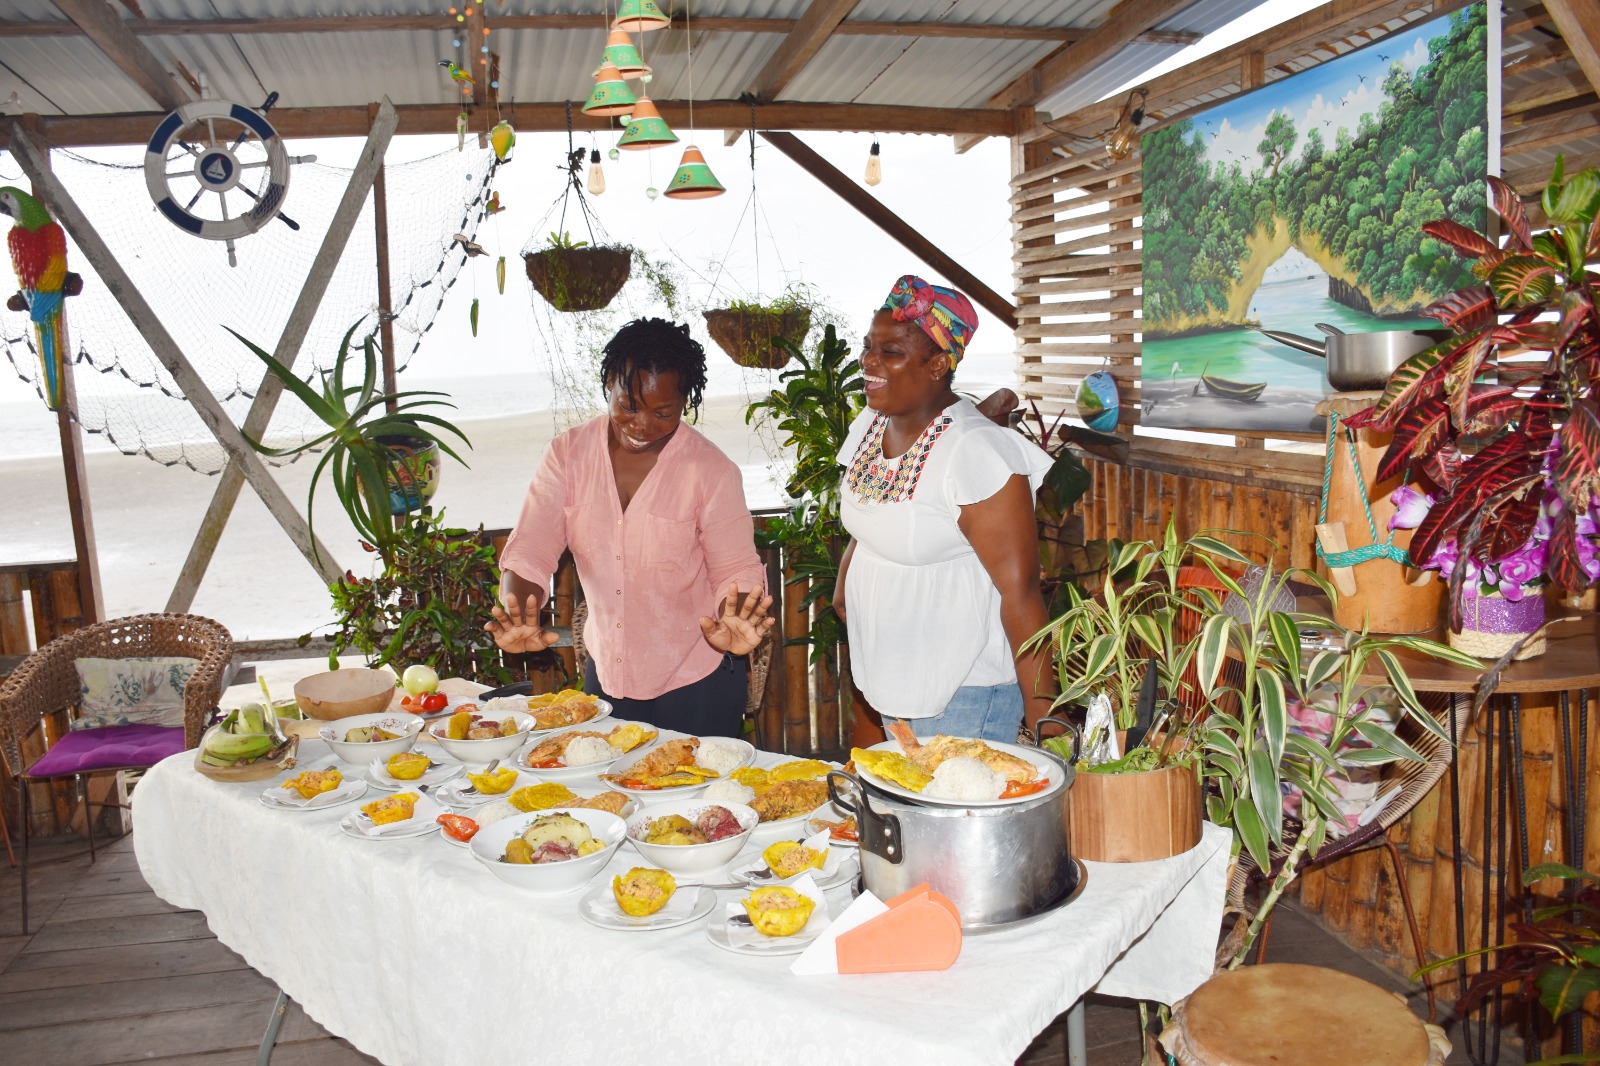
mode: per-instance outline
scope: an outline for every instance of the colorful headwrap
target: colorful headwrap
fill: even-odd
[[[966,296],[953,289],[932,285],[914,275],[904,275],[897,280],[881,309],[892,311],[895,320],[914,322],[944,351],[950,355],[952,368],[960,361],[977,325],[976,311]]]

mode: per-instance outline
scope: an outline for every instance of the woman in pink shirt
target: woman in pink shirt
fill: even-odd
[[[501,605],[487,627],[501,648],[512,653],[542,650],[559,638],[538,624],[538,612],[563,549],[571,548],[589,609],[584,638],[589,654],[583,689],[612,703],[617,716],[697,735],[739,736],[746,699],[748,664],[743,658],[770,628],[764,570],[754,547],[752,518],[744,501],[740,469],[698,431],[682,423],[686,409],[698,412],[706,380],[705,353],[686,327],[656,318],[628,322],[605,346],[601,371],[608,412],[555,438],[534,474],[518,520],[502,554]]]

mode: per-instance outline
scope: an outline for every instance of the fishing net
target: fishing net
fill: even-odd
[[[268,352],[273,352],[350,179],[351,170],[314,163],[294,164],[284,213],[300,225],[296,231],[278,219],[238,242],[238,267],[229,268],[223,244],[189,236],[155,211],[146,189],[142,161],[109,161],[56,149],[51,165],[172,337],[236,424],[241,424],[266,370],[260,360],[226,330],[232,329]],[[83,294],[67,300],[68,335],[74,351],[78,422],[125,452],[209,474],[221,472],[227,458],[142,336],[75,246],[68,246],[68,268],[85,276]],[[416,353],[468,257],[456,234],[475,238],[498,163],[489,149],[471,148],[386,167],[389,260],[396,367],[403,370]],[[344,333],[360,321],[354,343],[380,329],[373,196],[369,193],[293,368],[320,391],[319,374],[331,366]],[[0,342],[15,373],[38,390],[40,371],[33,331],[25,312],[0,311]],[[322,422],[287,392],[279,402],[267,435],[270,442],[299,442],[321,434]],[[136,153],[122,148],[116,157],[131,160]]]

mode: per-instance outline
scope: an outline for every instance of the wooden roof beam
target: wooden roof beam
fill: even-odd
[[[1167,0],[1121,0],[1107,15],[1100,27],[1084,38],[1053,53],[990,98],[988,107],[1009,109],[1035,107],[1120,51],[1159,22],[1179,14],[1193,0],[1180,0],[1176,5]],[[965,152],[982,139],[977,137],[957,137],[956,152]]]
[[[1600,93],[1600,55],[1596,43],[1600,38],[1600,0],[1545,0],[1544,6],[1571,51],[1572,55],[1594,89]]]
[[[937,269],[958,286],[977,304],[997,317],[1010,329],[1016,329],[1016,308],[941,249],[794,135],[786,132],[762,131],[761,136],[909,250]]]
[[[265,18],[160,19],[125,20],[126,28],[138,36],[164,36],[355,33],[455,30],[454,17],[441,13],[417,15],[371,15]],[[1092,28],[959,22],[860,20],[846,20],[834,27],[834,35],[1044,41],[1070,45],[1093,32]],[[496,30],[603,30],[604,20],[592,15],[541,14],[537,15],[496,15],[493,20]],[[693,17],[693,26],[700,32],[791,34],[798,22],[795,18]],[[0,21],[0,38],[81,36],[84,32],[70,20]],[[1187,45],[1199,39],[1201,34],[1178,31],[1149,31],[1135,39],[1142,43]],[[681,29],[682,19],[677,19],[673,25]]]
[[[749,91],[762,101],[774,100],[815,56],[837,27],[857,4],[858,0],[811,0],[807,9],[750,84]]]
[[[1018,116],[1011,112],[982,109],[950,109],[879,105],[778,102],[759,106],[757,121],[764,127],[777,129],[996,136],[1010,136],[1020,131]],[[56,147],[74,147],[145,143],[162,116],[157,111],[83,116],[37,116],[38,130]],[[270,121],[284,137],[363,136],[369,127],[366,105],[317,108],[273,108]],[[400,134],[455,133],[460,104],[397,105]],[[567,129],[565,102],[502,104],[499,113],[520,132],[561,131]],[[735,100],[695,100],[693,113],[701,129],[749,128],[750,105]],[[675,127],[687,127],[688,101],[656,101],[664,117]],[[614,128],[607,120],[594,119],[573,107],[574,128],[587,131]],[[4,145],[18,118],[0,117],[0,146]]]
[[[194,95],[166,69],[162,61],[136,38],[120,16],[106,0],[55,0],[55,6],[82,31],[109,60],[165,111],[171,111],[195,99]]]

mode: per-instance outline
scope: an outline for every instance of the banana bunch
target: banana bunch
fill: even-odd
[[[202,743],[201,761],[213,766],[228,767],[253,761],[274,752],[282,742],[277,730],[275,717],[270,721],[267,716],[272,713],[261,705],[251,704],[243,708],[230,711],[221,723],[209,732]]]

